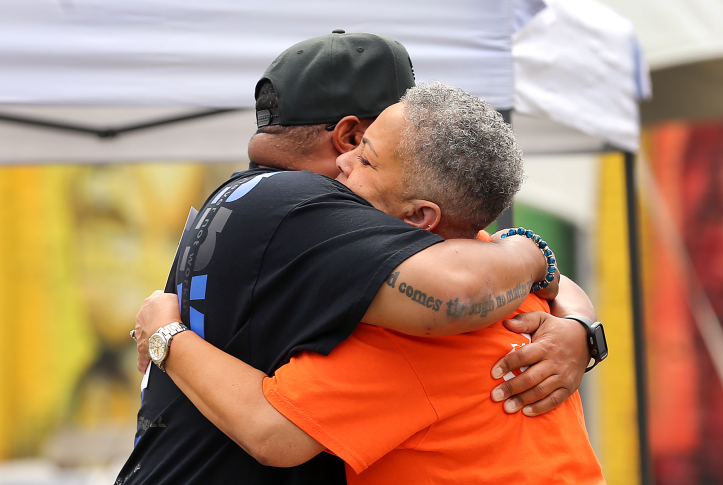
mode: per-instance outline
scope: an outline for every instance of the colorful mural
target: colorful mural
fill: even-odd
[[[656,484],[723,484],[723,385],[711,359],[711,350],[715,344],[723,345],[714,334],[702,338],[700,306],[710,304],[718,319],[711,324],[718,325],[723,316],[723,122],[688,124],[672,123],[659,126],[648,133],[647,144],[650,177],[653,182],[645,194],[646,222],[644,244],[647,329],[649,348],[650,418],[651,447]]]
[[[142,164],[26,166],[0,168],[0,224],[7,229],[0,241],[0,250],[5,256],[0,278],[0,320],[4,337],[0,342],[0,460],[39,454],[45,442],[62,428],[98,428],[120,425],[130,428],[130,441],[138,405],[140,376],[135,369],[135,347],[128,335],[141,302],[152,290],[163,287],[189,206],[201,204],[206,193],[231,173],[231,165],[171,164]]]

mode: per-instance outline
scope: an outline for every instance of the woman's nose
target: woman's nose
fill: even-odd
[[[336,161],[336,165],[340,172],[345,175],[348,176],[351,170],[353,161],[353,155],[350,154],[353,152],[348,152],[338,156]]]

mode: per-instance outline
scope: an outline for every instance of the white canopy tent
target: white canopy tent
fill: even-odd
[[[513,48],[515,70],[514,125],[524,137],[521,142],[533,153],[589,152],[611,147],[635,153],[639,145],[638,101],[650,96],[649,80],[632,24],[605,6],[594,1],[549,1],[549,7],[541,12],[514,35]]]
[[[641,41],[651,68],[656,94],[655,102],[643,104],[642,117],[644,124],[674,119],[703,119],[723,116],[723,97],[720,93],[723,82],[723,31],[720,27],[723,22],[723,4],[718,0],[669,0],[653,3],[641,0],[601,0],[631,20]]]
[[[342,27],[348,31],[378,32],[398,39],[406,45],[414,62],[418,81],[440,80],[464,88],[503,111],[514,107],[513,121],[526,154],[589,151],[614,146],[633,151],[638,147],[637,100],[644,94],[645,68],[641,65],[631,24],[592,0],[550,2],[549,8],[540,0],[471,0],[396,2],[372,0],[352,15],[345,6],[326,0],[303,2],[280,0],[267,7],[226,0],[203,1],[131,0],[118,5],[96,0],[9,0],[3,4],[0,19],[0,140],[0,163],[95,162],[154,160],[245,160],[247,140],[254,131],[253,87],[265,68],[278,53],[295,42]],[[243,110],[124,132],[126,128],[184,115],[209,112],[210,108],[239,108]],[[67,125],[64,130],[18,123],[19,118]]]
[[[495,106],[510,108],[512,103],[511,2],[455,0],[443,8],[432,0],[416,1],[412,10],[407,3],[373,0],[352,14],[346,5],[326,0],[302,2],[278,1],[268,6],[228,0],[201,1],[131,0],[122,4],[88,0],[59,3],[42,0],[5,2],[0,20],[0,62],[5,73],[0,78],[0,114],[68,122],[98,129],[120,127],[217,108],[252,108],[254,86],[270,62],[284,49],[303,39],[328,33],[335,28],[383,33],[400,40],[409,48],[419,79],[445,80],[481,95]],[[80,131],[64,133],[0,124],[0,143],[8,148],[0,157],[6,163],[55,161],[92,162],[146,160],[243,160],[246,156],[246,142],[255,129],[253,110],[163,126],[103,140]]]

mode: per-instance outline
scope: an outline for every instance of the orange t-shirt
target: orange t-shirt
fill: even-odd
[[[389,330],[362,324],[327,356],[304,351],[263,382],[264,395],[277,410],[347,463],[348,484],[509,484],[513,483],[598,484],[605,483],[600,466],[589,442],[578,392],[550,413],[532,418],[503,412],[502,404],[491,402],[490,392],[500,381],[491,378],[491,366],[503,356],[530,342],[528,335],[511,333],[498,322],[487,328],[461,335],[433,338],[413,337]],[[549,311],[548,303],[530,294],[516,313],[538,310]]]

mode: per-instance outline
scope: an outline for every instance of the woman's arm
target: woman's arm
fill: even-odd
[[[282,467],[296,466],[307,461],[322,451],[324,447],[277,411],[264,397],[262,383],[266,374],[213,346],[189,330],[174,336],[164,363],[166,371],[180,389],[206,418],[263,465]],[[142,373],[148,365],[148,338],[161,327],[169,323],[180,321],[177,296],[156,291],[144,303],[136,318],[135,334],[139,351],[138,368]]]
[[[510,237],[489,242],[470,240],[447,240],[417,253],[399,265],[382,285],[362,320],[365,323],[392,329],[406,334],[420,336],[440,336],[464,333],[486,327],[512,313],[526,298],[533,284],[546,278],[548,265],[539,248],[530,240],[524,237]],[[551,284],[542,296],[552,298],[557,290],[557,284]],[[557,272],[555,282],[559,280]]]

